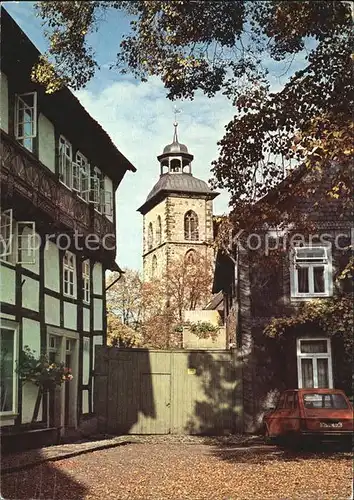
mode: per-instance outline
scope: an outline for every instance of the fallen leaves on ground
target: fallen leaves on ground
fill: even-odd
[[[191,500],[236,500],[260,499],[343,500],[351,497],[352,470],[351,454],[337,451],[301,452],[282,450],[272,446],[256,443],[247,447],[237,444],[217,442],[207,445],[196,439],[184,443],[150,438],[148,442],[132,443],[121,447],[103,450],[52,463],[47,463],[22,471],[5,474],[2,481],[2,495],[7,499],[70,499],[74,500],[103,498],[123,500]]]

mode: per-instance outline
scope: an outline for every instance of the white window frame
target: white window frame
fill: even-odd
[[[104,179],[102,182],[103,186],[103,190],[101,187],[101,213],[106,216],[112,216],[113,214],[113,197],[111,192],[107,190],[104,189]]]
[[[75,175],[73,175],[73,189],[77,191],[80,198],[86,202],[89,202],[90,166],[86,157],[79,151],[77,151],[75,161],[76,159],[75,165],[77,170],[76,177],[77,182],[77,186],[74,187],[75,183]]]
[[[14,122],[15,136],[16,140],[24,147],[33,153],[33,140],[37,135],[37,92],[27,92],[29,93],[16,94],[15,97],[15,124]],[[23,125],[27,122],[23,121],[20,121],[20,104],[22,104],[22,109],[28,111],[31,116],[31,132],[29,135],[24,133],[24,131],[21,135],[19,128],[21,124]],[[23,98],[30,96],[34,97],[33,98],[33,104],[31,107]],[[32,140],[30,141],[30,147],[26,146],[24,142],[28,139]]]
[[[102,177],[102,173],[100,169],[96,167],[94,167],[91,181],[92,193],[91,202],[95,204],[95,209],[98,213],[102,213],[102,190],[103,186]]]
[[[72,146],[70,142],[62,135],[60,135],[59,140],[59,178],[60,182],[66,186],[67,188],[71,190],[73,185],[73,167],[72,150]],[[70,171],[68,176],[67,172],[67,168],[68,164],[70,167]]]
[[[318,388],[318,382],[317,359],[328,359],[328,380],[329,388],[333,388],[333,379],[332,360],[331,343],[329,338],[321,337],[302,337],[297,339],[297,358],[298,380],[298,387],[302,389],[302,372],[301,359],[312,359],[313,373],[314,388]],[[327,341],[327,353],[301,353],[301,342],[304,341]]]
[[[18,324],[8,320],[1,319],[0,324],[1,329],[8,330],[12,331],[14,336],[14,342],[13,377],[13,394],[12,409],[7,411],[2,411],[0,407],[0,414],[3,418],[7,416],[9,417],[17,415],[18,407],[18,374],[16,369],[18,361],[18,349],[19,345],[18,340],[18,330],[19,326]]]
[[[32,265],[36,263],[36,237],[35,222],[31,221],[17,221],[17,253],[18,257],[17,262],[19,264],[23,264]],[[23,229],[30,229],[29,233],[23,236]],[[29,257],[27,258],[23,258],[23,253]]]
[[[90,261],[91,260],[87,259],[82,262],[82,270],[83,290],[83,302],[89,305],[90,301]]]
[[[63,256],[63,294],[68,297],[75,298],[76,296],[76,287],[77,285],[76,280],[76,255],[70,251],[66,250]],[[70,292],[71,284],[73,292]],[[66,271],[68,276],[68,279],[66,279]],[[68,262],[66,261],[68,257]],[[72,260],[72,263],[69,261]]]
[[[14,239],[14,232],[13,209],[8,209],[0,212],[0,235],[2,246],[4,250],[0,255],[0,260],[7,262],[11,261],[11,258],[13,254],[14,247],[13,243]],[[8,228],[10,229],[5,229],[6,233],[5,238],[5,242],[3,236],[3,228]]]
[[[292,299],[310,299],[320,297],[329,297],[333,295],[333,280],[331,246],[329,245],[312,245],[311,244],[298,246],[293,248],[290,255],[290,274],[291,296]],[[297,249],[317,249],[319,248],[323,249],[325,257],[322,262],[316,258],[310,258],[305,261],[296,261]],[[301,267],[305,267],[309,268],[308,276],[309,288],[309,292],[307,293],[299,292],[298,275],[297,269]],[[324,266],[324,292],[314,292],[314,267]]]
[[[19,264],[34,265],[36,262],[36,251],[38,248],[37,243],[36,226],[34,221],[15,221],[13,218],[13,209],[8,209],[0,213],[0,234],[1,242],[3,242],[2,229],[4,227],[8,227],[8,239],[2,246],[4,247],[5,251],[0,254],[0,260],[12,264]],[[24,228],[29,229],[28,233],[24,235],[23,232]],[[4,219],[7,219],[4,224],[3,225]]]

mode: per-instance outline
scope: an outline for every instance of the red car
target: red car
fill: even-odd
[[[334,389],[295,389],[283,392],[280,397],[277,406],[266,413],[263,420],[265,433],[272,441],[293,444],[299,443],[299,438],[317,439],[323,441],[330,439],[343,439],[346,445],[351,446],[353,433],[353,410],[352,405],[343,391]]]

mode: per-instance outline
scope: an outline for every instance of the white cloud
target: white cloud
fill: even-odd
[[[173,111],[174,104],[165,97],[166,93],[161,82],[156,78],[152,78],[146,83],[136,83],[127,78],[106,87],[97,94],[87,90],[80,90],[76,95],[87,110],[102,126],[110,136],[117,147],[138,168],[136,173],[127,172],[117,192],[118,260],[119,265],[137,268],[142,266],[142,215],[136,211],[144,202],[149,192],[159,177],[159,164],[156,157],[162,152],[164,146],[172,141],[174,116]],[[182,111],[178,116],[179,126],[179,140],[188,146],[189,151],[194,155],[193,174],[206,181],[211,177],[210,170],[211,162],[218,157],[217,141],[224,135],[224,127],[233,116],[231,104],[223,95],[210,99],[198,94],[193,101],[184,101],[177,104]],[[228,193],[223,193],[214,201],[214,213],[225,213],[228,208]]]

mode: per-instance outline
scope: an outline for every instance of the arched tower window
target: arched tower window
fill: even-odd
[[[151,222],[150,221],[148,228],[148,250],[151,250],[153,246],[153,227]]]
[[[161,218],[159,215],[157,218],[156,236],[156,243],[157,245],[161,244],[162,240],[162,227]]]
[[[195,241],[199,239],[198,221],[198,217],[196,213],[194,211],[190,210],[185,214],[184,221],[184,236],[186,240],[193,240]]]
[[[192,265],[196,263],[197,256],[195,250],[190,250],[186,252],[185,257],[185,263],[188,265]]]
[[[157,258],[155,254],[152,259],[152,278],[156,277],[157,269]]]

